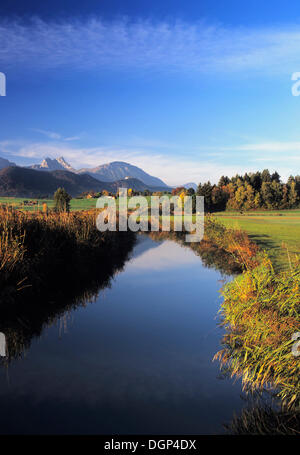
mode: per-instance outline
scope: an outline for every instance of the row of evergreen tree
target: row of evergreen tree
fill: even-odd
[[[251,173],[247,173],[243,176],[237,175],[231,178],[226,176],[222,176],[217,185],[211,184],[209,181],[203,184],[199,184],[197,190],[197,194],[205,197],[205,211],[235,210],[244,211],[244,210],[267,209],[291,209],[300,207],[300,176],[290,176],[286,183],[282,182],[279,174],[276,172],[272,174],[267,169],[261,172]]]

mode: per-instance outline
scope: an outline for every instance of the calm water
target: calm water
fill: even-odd
[[[43,330],[40,338],[33,338],[30,347],[22,358],[14,360],[6,367],[2,364],[0,372],[0,433],[143,433],[190,434],[223,433],[223,424],[230,421],[234,412],[239,413],[244,404],[240,397],[241,385],[220,377],[219,365],[211,360],[219,348],[222,331],[217,325],[217,314],[221,300],[218,294],[222,278],[219,272],[204,267],[199,258],[190,250],[170,241],[158,243],[146,237],[140,237],[131,259],[113,281],[111,287],[101,291],[96,300],[69,312],[57,322]]]

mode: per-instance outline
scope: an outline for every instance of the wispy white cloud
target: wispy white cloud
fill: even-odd
[[[41,129],[32,128],[31,130],[41,134],[47,137],[47,138],[54,139],[61,139],[61,134],[55,132],[43,130]]]
[[[73,136],[71,137],[67,137],[63,140],[68,141],[75,141],[80,140],[80,136]]]
[[[278,153],[287,152],[300,152],[300,142],[287,142],[275,141],[273,142],[250,143],[235,147],[235,149],[244,151],[255,152],[268,152],[275,153],[280,152]]]
[[[199,154],[198,156],[193,153],[185,155],[156,153],[153,149],[150,154],[148,149],[136,148],[132,149],[123,147],[76,147],[62,141],[52,142],[20,143],[20,141],[2,141],[0,145],[0,152],[5,152],[6,156],[11,156],[16,162],[18,157],[26,160],[30,159],[32,163],[39,162],[46,157],[55,158],[62,155],[74,168],[93,167],[113,161],[125,161],[140,167],[150,174],[160,178],[170,185],[177,185],[192,181],[197,183],[209,180],[214,183],[223,175],[243,174],[247,172],[254,172],[267,166],[273,171],[277,169],[285,180],[291,174],[300,173],[294,169],[297,160],[287,159],[283,162],[281,159],[272,158],[271,167],[268,161],[269,155],[256,155],[247,151],[247,160],[243,159],[238,155],[229,162],[226,153],[213,159],[208,155]]]
[[[76,141],[80,139],[80,136],[63,137],[62,134],[55,132],[41,129],[35,128],[31,128],[31,131],[33,131],[41,134],[45,136],[50,139],[56,140],[71,141]]]
[[[285,156],[267,157],[255,158],[251,159],[252,162],[256,162],[267,163],[267,162],[272,163],[274,164],[274,160],[277,163],[284,163],[291,162],[293,163],[300,162],[300,156],[290,155],[283,155]]]
[[[263,141],[261,142],[252,142],[229,145],[224,146],[222,145],[214,145],[216,146],[205,145],[193,146],[193,150],[204,151],[208,151],[210,156],[221,156],[222,152],[234,153],[245,152],[244,155],[247,154],[271,153],[294,152],[300,152],[300,142],[294,141],[295,142],[283,141],[273,141],[267,142]]]
[[[72,70],[100,69],[104,67],[153,69],[195,72],[226,72],[243,71],[292,72],[300,69],[300,26],[295,26],[259,28],[225,27],[221,25],[209,25],[204,22],[190,23],[178,22],[155,22],[144,20],[130,23],[127,19],[109,22],[97,18],[86,20],[68,20],[57,22],[46,22],[36,18],[26,22],[1,20],[0,25],[0,64],[4,67],[8,66],[35,69],[44,69],[65,67]]]

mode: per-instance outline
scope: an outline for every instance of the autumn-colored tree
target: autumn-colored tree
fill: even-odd
[[[290,208],[294,208],[296,207],[298,202],[299,202],[299,197],[296,190],[296,182],[294,181],[292,181],[289,188],[289,206]]]
[[[197,190],[197,195],[204,196],[205,200],[205,207],[206,211],[214,211],[227,209],[232,210],[250,210],[262,208],[267,209],[294,208],[300,206],[300,176],[290,177],[287,183],[282,183],[280,176],[277,172],[271,173],[266,168],[263,172],[247,173],[243,175],[236,175],[230,179],[226,176],[222,176],[219,181],[218,185],[213,185],[209,182],[199,184]]]
[[[178,205],[180,208],[183,207],[184,203],[184,198],[186,194],[186,190],[182,191],[178,196],[179,196],[178,201]]]
[[[186,190],[185,188],[181,186],[182,187],[177,187],[172,190],[172,194],[173,196],[175,195],[179,195],[181,192]]]
[[[47,214],[48,212],[48,207],[47,203],[44,202],[42,206],[42,209],[43,213]]]

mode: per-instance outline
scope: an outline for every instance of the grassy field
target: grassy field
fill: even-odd
[[[18,210],[31,211],[37,211],[42,210],[43,203],[47,203],[49,209],[53,208],[54,203],[53,199],[18,198],[10,197],[0,197],[0,204],[6,204],[13,207]],[[75,199],[75,198],[71,200],[71,211],[86,210],[93,209],[91,208],[96,208],[97,199]],[[22,201],[36,201],[39,203],[36,205],[24,206]],[[150,196],[146,196],[149,205],[150,203]],[[118,198],[116,202],[118,206]]]
[[[287,210],[283,211],[276,211],[254,212],[241,214],[232,212],[221,212],[216,215],[221,222],[230,227],[238,227],[246,231],[252,240],[256,242],[261,248],[267,250],[276,268],[285,269],[289,267],[289,256],[293,262],[296,254],[300,256],[300,210]]]
[[[0,197],[0,204],[6,204],[12,206],[16,209],[28,211],[35,211],[42,210],[42,204],[46,202],[50,210],[54,203],[53,199],[38,199],[22,198],[4,197]],[[96,206],[97,199],[71,199],[71,211],[86,210],[97,207]],[[37,205],[29,206],[24,206],[23,203],[24,200],[31,201],[37,201],[38,203]]]
[[[284,211],[273,211],[247,212],[242,214],[238,212],[223,212],[215,213],[214,216],[227,227],[242,229],[247,232],[251,240],[258,244],[261,249],[266,250],[274,266],[278,270],[287,270],[290,266],[290,261],[294,263],[296,259],[296,255],[300,256],[300,210],[286,210]]]

